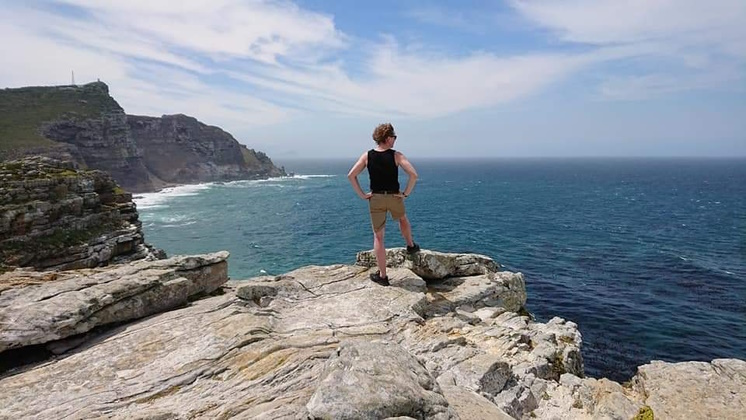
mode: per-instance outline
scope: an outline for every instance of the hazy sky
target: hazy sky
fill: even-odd
[[[399,136],[397,148],[411,157],[565,156],[746,156],[746,0],[639,0],[377,1],[124,0],[0,1],[0,87],[69,84],[73,69],[78,84],[102,79],[128,114],[155,115],[184,113],[231,132],[239,141],[279,159],[298,157],[355,157],[372,145],[371,132],[379,122],[393,122]]]

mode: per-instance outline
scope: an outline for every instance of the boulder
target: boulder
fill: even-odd
[[[492,401],[473,391],[456,386],[445,385],[441,387],[450,404],[451,409],[456,412],[460,419],[465,420],[511,420],[514,418],[509,415],[496,406]]]
[[[348,341],[339,348],[328,361],[317,387],[306,406],[313,419],[333,419],[350,418],[371,420],[399,416],[409,416],[413,418],[444,419],[456,418],[449,408],[448,403],[431,374],[411,355],[398,345],[379,341]]]
[[[408,269],[420,277],[426,280],[494,273],[500,270],[500,266],[489,257],[477,254],[465,254],[447,253],[425,250],[412,255],[408,254],[405,248],[391,248],[386,250],[387,267],[398,267]],[[376,258],[373,250],[359,252],[356,257],[356,264],[366,267],[376,267]]]
[[[523,308],[526,303],[525,283],[522,273],[503,272],[491,273],[469,276],[449,277],[437,280],[431,280],[428,285],[432,302],[432,308],[436,311],[452,312],[458,308],[473,313],[477,310],[486,307],[493,307],[502,308],[508,311],[517,312]]]
[[[671,363],[656,361],[640,366],[633,380],[634,387],[644,398],[644,402],[652,411],[656,418],[684,419],[707,418],[729,420],[743,419],[746,412],[746,361],[735,359],[716,359],[711,362],[689,362]]]
[[[114,266],[110,268],[51,273],[16,270],[0,275],[0,351],[51,342],[90,331],[96,327],[140,318],[185,305],[190,298],[199,294],[210,293],[227,281],[227,251],[217,253],[195,256],[174,257],[166,260],[140,261],[128,265]]]

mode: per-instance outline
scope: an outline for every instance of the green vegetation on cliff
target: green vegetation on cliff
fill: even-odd
[[[637,414],[634,416],[632,420],[654,420],[655,418],[654,414],[652,410],[649,406],[645,405],[646,406],[641,407]]]
[[[55,179],[85,175],[88,171],[72,169],[72,166],[50,167],[45,167],[41,170],[27,163],[20,161],[10,161],[6,162],[0,162],[0,179],[11,181],[25,181],[44,179]]]
[[[41,129],[44,123],[65,118],[91,118],[111,110],[122,110],[109,94],[107,85],[101,82],[95,82],[80,86],[30,87],[14,89],[0,89],[0,150],[49,146],[56,143],[42,136]]]

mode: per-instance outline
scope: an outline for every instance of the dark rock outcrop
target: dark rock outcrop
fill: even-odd
[[[150,173],[159,179],[169,183],[190,183],[244,179],[255,179],[285,175],[284,171],[277,168],[265,154],[247,148],[236,141],[232,135],[217,127],[205,125],[196,119],[185,115],[165,115],[159,118],[153,117],[128,115],[126,121],[139,150],[142,150],[144,163]]]
[[[40,155],[63,160],[71,160],[86,168],[102,170],[110,174],[122,188],[132,191],[153,191],[156,187],[143,163],[142,157],[130,135],[125,112],[109,94],[108,86],[101,81],[79,86],[35,87],[0,90],[0,106],[9,119],[0,130],[0,136],[4,144],[0,151],[0,156],[6,160],[25,156]]]
[[[73,162],[61,162],[42,157],[33,157],[22,160],[0,163],[0,178],[3,187],[0,192],[0,264],[7,266],[28,266],[40,269],[71,269],[96,267],[115,262],[162,256],[162,251],[158,251],[145,244],[137,211],[131,195],[120,188],[107,173],[100,171],[89,171],[77,170]]]
[[[285,175],[284,171],[274,166],[266,155],[247,148],[239,143],[228,133],[216,127],[208,126],[191,117],[183,115],[156,117],[129,116],[109,94],[108,86],[101,81],[79,86],[34,87],[0,90],[0,160],[12,160],[35,155],[41,155],[60,160],[74,161],[84,168],[97,169],[109,173],[122,188],[134,192],[154,191],[170,184],[175,184],[262,178]]]

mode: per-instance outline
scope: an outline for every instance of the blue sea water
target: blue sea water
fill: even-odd
[[[528,294],[527,308],[540,322],[559,316],[577,323],[584,339],[583,351],[587,375],[624,381],[634,374],[636,366],[655,360],[682,361],[732,357],[746,359],[746,159],[552,159],[548,160],[508,159],[504,160],[414,160],[421,179],[406,204],[416,240],[423,248],[447,252],[473,252],[489,255],[509,270],[525,274]],[[366,202],[357,198],[345,177],[353,161],[279,161],[297,177],[180,187],[136,198],[147,241],[165,250],[169,255],[202,253],[225,249],[230,250],[229,273],[234,280],[265,274],[280,274],[308,264],[353,263],[357,251],[373,248]],[[405,246],[395,223],[387,223],[386,246]],[[365,173],[360,182],[368,186]]]

